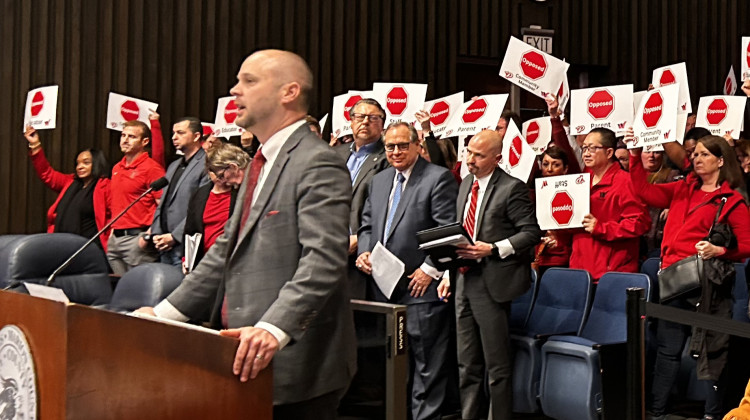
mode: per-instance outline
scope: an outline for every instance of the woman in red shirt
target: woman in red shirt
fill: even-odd
[[[571,250],[569,242],[559,242],[552,232],[548,231],[546,235],[542,238],[542,242],[535,247],[535,263],[540,279],[546,270],[552,267],[568,267]],[[551,146],[545,150],[542,156],[542,177],[556,176],[568,174],[568,157],[567,152],[556,146]]]
[[[700,258],[709,259],[718,257],[735,261],[750,257],[750,224],[748,208],[741,194],[736,191],[743,183],[741,172],[734,152],[722,137],[708,136],[698,140],[693,156],[693,176],[688,176],[684,180],[663,184],[649,184],[640,156],[641,149],[631,149],[630,174],[635,192],[650,206],[669,209],[661,247],[661,270],[679,261],[697,253]],[[669,393],[674,384],[680,363],[680,356],[690,330],[688,326],[659,320],[657,331],[657,356],[654,374],[651,411],[655,419],[664,418]],[[727,342],[710,355],[700,354],[699,361],[699,374],[706,384],[707,395],[704,419],[721,419],[723,384],[718,381],[726,359]],[[727,248],[714,245],[705,240],[708,235],[717,213],[721,198],[728,198],[720,214],[719,222],[729,224],[736,239],[737,247]],[[712,309],[712,315],[731,318],[731,284],[726,284],[713,289],[713,298],[708,304]],[[685,309],[695,310],[696,306],[684,298],[674,298],[667,305]],[[708,369],[702,374],[700,357],[706,357]],[[632,140],[632,129],[626,137],[626,141]]]

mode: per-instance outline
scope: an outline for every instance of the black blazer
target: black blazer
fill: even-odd
[[[369,193],[369,184],[373,176],[390,166],[386,158],[383,143],[379,140],[376,148],[363,163],[359,172],[352,186],[352,198],[350,214],[350,226],[351,234],[356,235],[361,223],[362,212]],[[352,147],[354,147],[354,143],[347,143],[335,147],[335,150],[343,157],[346,162],[351,154]]]
[[[213,187],[213,183],[209,183],[197,189],[191,197],[189,202],[184,231],[185,235],[192,235],[196,233],[201,233],[202,237],[204,234],[203,216],[208,198]],[[231,199],[229,211],[230,218],[234,210],[237,194],[237,190],[233,189],[231,192]],[[195,264],[196,266],[203,256],[203,237],[200,242]]]

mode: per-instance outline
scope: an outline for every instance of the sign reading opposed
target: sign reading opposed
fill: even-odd
[[[514,37],[511,37],[499,72],[500,76],[528,91],[544,99],[548,93],[558,92],[568,69],[569,64],[533,47]]]
[[[441,137],[444,133],[451,119],[464,102],[464,93],[463,91],[441,98],[425,102],[423,110],[430,113],[430,120],[432,132],[435,137]]]
[[[615,132],[617,136],[623,135],[632,122],[633,118],[633,85],[619,85],[606,87],[572,90],[571,95],[571,117],[570,122],[572,134],[576,135],[585,134],[596,128],[607,128]]]
[[[747,101],[747,97],[735,96],[711,96],[700,98],[697,114],[696,122],[696,126],[706,128],[714,135],[722,136],[725,134],[729,134],[736,138],[739,137]]]
[[[24,117],[24,128],[30,126],[37,130],[44,129],[54,129],[56,126],[56,116],[58,93],[58,85],[38,88],[28,91]]]
[[[412,123],[416,121],[415,113],[423,108],[427,88],[427,84],[393,83],[374,83],[372,92],[373,98],[377,100],[385,109],[387,113],[383,128],[387,128],[391,123],[402,121]]]
[[[531,147],[523,137],[519,129],[511,119],[508,124],[503,141],[501,156],[498,166],[510,175],[524,182],[528,181],[532,169],[536,161],[536,154]]]
[[[462,104],[456,111],[456,113],[448,122],[443,135],[446,137],[468,135],[473,135],[485,129],[492,129],[494,130],[504,109],[508,96],[507,94],[498,94],[494,95],[485,95]]]
[[[339,137],[352,134],[351,123],[351,119],[349,114],[350,108],[362,99],[373,97],[371,91],[360,91],[350,90],[348,93],[336,96],[333,100],[333,108],[331,113],[332,133],[335,137]]]
[[[590,173],[564,175],[535,179],[536,203],[536,216],[541,229],[550,230],[582,227],[583,217],[590,212]]]
[[[235,124],[235,121],[237,117],[237,107],[234,101],[234,96],[225,97],[219,98],[217,104],[217,108],[214,125],[214,136],[228,138],[237,135],[241,135],[244,130]]]
[[[145,123],[150,127],[150,120],[147,118],[151,111],[157,111],[158,104],[151,102],[122,95],[110,91],[109,95],[107,111],[107,128],[117,131],[122,131],[123,124],[128,121],[137,120]]]
[[[741,76],[742,82],[750,77],[750,37],[742,37],[741,44],[742,47],[740,63],[741,61]]]
[[[541,155],[546,149],[552,138],[552,125],[549,116],[532,119],[527,121],[522,124],[522,133],[527,142],[537,155]]]
[[[733,65],[731,65],[726,79],[725,80],[723,90],[723,95],[730,96],[734,95],[737,89],[738,85],[733,68]]]
[[[686,66],[684,62],[655,69],[653,72],[652,83],[655,88],[665,87],[674,84],[680,84],[678,104],[679,108],[677,112],[690,114],[692,111]]]
[[[674,84],[649,91],[645,94],[633,120],[634,140],[628,144],[628,148],[636,148],[675,141],[677,137],[677,124],[679,85]]]

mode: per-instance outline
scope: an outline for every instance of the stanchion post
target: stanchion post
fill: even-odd
[[[627,367],[626,384],[627,388],[626,403],[626,419],[631,420],[641,420],[645,418],[644,394],[644,328],[645,316],[643,304],[644,300],[644,290],[639,288],[628,288],[627,293],[626,309],[627,315]]]

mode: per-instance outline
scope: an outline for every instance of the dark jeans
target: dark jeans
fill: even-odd
[[[665,413],[670,392],[675,383],[680,367],[681,354],[691,330],[690,326],[670,322],[659,319],[656,336],[657,342],[657,353],[654,371],[654,378],[651,392],[652,396],[651,412],[656,415],[661,415]],[[724,391],[723,373],[719,381],[699,381],[700,384],[706,388],[705,414],[721,419],[722,411],[722,403]],[[664,304],[675,308],[692,310],[694,307],[684,300],[679,298]]]

